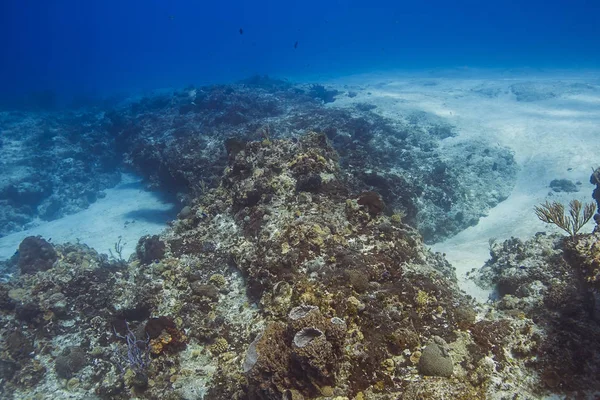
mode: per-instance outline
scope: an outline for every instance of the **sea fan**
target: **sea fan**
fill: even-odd
[[[556,202],[549,203],[548,201],[542,205],[534,207],[535,213],[540,220],[546,223],[553,224],[565,231],[573,238],[581,228],[591,219],[595,212],[596,206],[592,203],[586,203],[584,206],[579,200],[572,200],[569,204],[570,209],[568,216],[565,212],[565,208],[563,204]]]

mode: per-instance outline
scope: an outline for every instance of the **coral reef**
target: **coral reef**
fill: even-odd
[[[572,180],[564,179],[553,179],[550,183],[549,185],[551,189],[555,192],[575,192],[579,191],[579,189],[576,184],[571,181]]]
[[[434,336],[432,342],[427,345],[424,349],[419,360],[418,368],[420,373],[424,375],[434,376],[449,377],[453,374],[453,363],[450,355],[450,351],[446,342],[441,338]]]
[[[0,130],[2,134],[2,144],[0,150],[2,169],[0,176],[0,236],[23,229],[35,223],[35,219],[52,220],[85,208],[103,194],[103,190],[114,186],[120,179],[117,154],[114,148],[114,141],[108,134],[103,125],[103,113],[97,109],[47,112],[43,111],[0,111]]]
[[[139,399],[442,399],[538,398],[554,393],[576,398],[600,389],[597,298],[600,279],[600,234],[578,234],[568,238],[541,234],[527,241],[516,239],[491,244],[491,260],[473,276],[481,284],[495,287],[496,301],[479,307],[459,290],[453,270],[443,256],[426,250],[420,233],[406,222],[411,219],[387,196],[356,180],[329,134],[312,132],[289,139],[274,138],[268,130],[258,141],[229,140],[224,169],[218,183],[198,191],[163,234],[140,238],[135,255],[129,261],[112,259],[80,244],[55,245],[38,237],[27,238],[7,265],[18,275],[0,286],[0,389],[7,398],[28,398],[50,394],[58,398]],[[263,78],[246,85],[267,85]],[[158,101],[146,107],[165,107]]]
[[[539,234],[526,242],[515,238],[491,245],[491,259],[473,276],[481,285],[494,287],[497,297],[490,312],[506,324],[504,328],[497,327],[471,331],[485,341],[489,337],[496,337],[496,345],[506,354],[511,354],[511,363],[523,371],[531,368],[537,373],[538,383],[534,388],[538,398],[553,393],[560,393],[570,398],[585,397],[600,390],[598,375],[600,368],[600,346],[596,339],[600,333],[597,289],[600,273],[600,233],[566,236]]]
[[[115,137],[120,153],[126,153],[126,164],[145,177],[151,185],[177,195],[186,204],[209,188],[216,187],[229,158],[235,156],[249,139],[268,142],[278,138],[293,138],[312,131],[325,133],[339,155],[342,170],[354,178],[346,183],[354,191],[376,191],[381,195],[389,213],[403,213],[407,223],[418,228],[427,242],[439,241],[477,223],[479,218],[509,195],[515,181],[517,167],[511,152],[494,144],[483,142],[455,143],[441,147],[442,140],[456,135],[454,128],[439,118],[423,113],[415,113],[393,120],[383,118],[370,107],[335,108],[324,106],[314,93],[330,92],[319,86],[296,85],[263,77],[255,77],[236,84],[191,88],[171,94],[146,98],[125,108],[106,113],[106,128]],[[319,176],[312,174],[296,181],[297,187],[303,191],[316,191],[321,184]]]
[[[16,398],[52,393],[59,397],[115,399],[138,398],[282,399],[355,398],[372,399],[427,399],[450,393],[456,399],[484,399],[498,387],[494,382],[508,381],[510,359],[499,349],[518,326],[502,320],[477,320],[472,301],[459,290],[453,270],[441,255],[427,251],[418,232],[397,216],[388,216],[382,198],[372,191],[354,191],[326,134],[310,133],[295,139],[273,139],[245,143],[230,155],[219,185],[199,195],[162,236],[141,238],[137,254],[128,263],[109,259],[82,245],[51,245],[57,257],[49,269],[20,275],[0,288],[3,294],[1,323],[1,391]],[[319,175],[320,185],[297,185],[300,180]],[[522,389],[515,383],[512,394]]]
[[[183,203],[178,218],[160,235],[142,237],[131,260],[101,255],[81,244],[57,244],[39,237],[26,237],[13,257],[0,265],[15,276],[0,285],[0,393],[8,398],[20,398],[177,399],[473,399],[540,398],[552,395],[583,399],[600,390],[599,359],[600,214],[595,214],[596,234],[584,233],[585,208],[573,202],[571,214],[550,203],[545,208],[570,236],[538,234],[534,238],[491,243],[489,262],[471,275],[479,284],[495,289],[491,303],[479,306],[458,289],[453,270],[441,254],[431,253],[423,244],[444,239],[477,222],[478,218],[505,198],[514,184],[517,166],[509,150],[484,142],[457,141],[455,128],[430,114],[416,112],[389,121],[368,103],[337,109],[330,104],[343,93],[317,85],[298,85],[259,75],[234,84],[189,88],[169,94],[152,95],[106,111],[1,113],[0,154],[8,172],[0,182],[0,235],[28,226],[35,218],[52,219],[87,206],[118,180],[118,154],[126,154],[125,166],[143,175],[151,187],[159,187]],[[528,82],[510,87],[519,101],[541,101],[555,96],[552,87]],[[569,192],[581,189],[580,182],[554,180],[550,189]],[[594,201],[600,205],[600,168],[591,175]],[[571,93],[584,93],[588,88],[574,85]],[[498,96],[494,90],[482,90],[481,96]],[[28,131],[24,142],[16,138]]]
[[[596,230],[598,230],[600,226],[600,168],[596,168],[593,172],[590,178],[590,183],[596,186],[592,194],[592,198],[596,201],[597,206],[596,208],[597,212],[594,216],[594,220],[597,225]]]
[[[381,195],[389,213],[402,213],[408,224],[418,228],[427,242],[439,241],[477,223],[478,219],[507,196],[514,185],[517,167],[510,151],[495,144],[483,142],[443,144],[443,140],[456,134],[454,128],[438,117],[422,113],[415,113],[391,120],[378,115],[372,105],[361,103],[343,109],[329,106],[341,92],[321,85],[297,85],[263,76],[255,76],[234,84],[192,87],[170,93],[153,95],[118,105],[98,105],[73,111],[0,112],[0,126],[3,132],[0,152],[6,171],[0,180],[0,235],[27,228],[38,219],[51,220],[86,207],[118,182],[120,169],[130,169],[145,177],[149,187],[159,187],[173,199],[186,205],[209,188],[215,188],[228,161],[249,140],[268,141],[279,138],[296,138],[311,131],[325,133],[338,153],[342,170],[355,177],[346,183],[354,191],[376,191]],[[312,174],[295,181],[301,191],[316,191],[322,183],[319,176]]]
[[[469,301],[458,292],[453,273],[444,261],[424,249],[418,233],[397,219],[393,221],[383,213],[383,202],[375,192],[352,193],[337,162],[338,157],[324,134],[311,133],[296,140],[277,140],[250,142],[232,156],[219,187],[209,191],[194,204],[188,218],[174,222],[171,232],[163,235],[169,249],[180,257],[206,256],[206,237],[218,244],[217,252],[229,257],[246,278],[249,297],[260,304],[264,327],[245,338],[243,370],[246,374],[239,378],[240,371],[230,366],[218,370],[208,394],[212,399],[239,396],[243,398],[316,398],[320,396],[356,396],[364,392],[398,394],[420,380],[417,371],[418,358],[410,358],[434,335],[454,343],[459,325],[466,328],[474,322],[468,316]],[[296,183],[308,176],[321,176],[321,184],[308,190]],[[485,386],[469,386],[462,393],[477,393],[484,399]],[[202,271],[206,280],[212,271]],[[236,341],[228,340],[231,347]]]

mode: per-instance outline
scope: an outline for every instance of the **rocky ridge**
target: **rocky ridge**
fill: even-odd
[[[480,319],[472,301],[458,289],[452,267],[439,255],[425,249],[420,234],[402,221],[401,214],[386,215],[386,206],[378,192],[352,192],[339,161],[340,157],[325,134],[311,133],[296,139],[253,141],[229,150],[227,166],[218,186],[195,199],[163,235],[142,238],[131,262],[111,260],[82,245],[54,245],[30,238],[9,265],[21,271],[17,279],[0,286],[2,343],[2,392],[15,398],[52,393],[63,398],[233,399],[437,399],[447,396],[458,399],[487,399],[502,388],[504,394],[533,393],[542,389],[514,371],[510,344],[536,336],[527,321],[500,317]]]

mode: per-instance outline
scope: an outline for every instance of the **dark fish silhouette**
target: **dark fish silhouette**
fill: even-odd
[[[240,35],[243,35],[244,32],[242,28],[240,28],[239,31]]]
[[[296,41],[294,45],[294,49],[297,49],[298,45],[298,41]]]

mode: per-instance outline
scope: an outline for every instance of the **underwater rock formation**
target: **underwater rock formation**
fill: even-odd
[[[514,94],[517,101],[522,102],[533,102],[546,100],[554,98],[577,94],[592,93],[597,89],[592,85],[576,82],[565,82],[561,81],[555,82],[524,81],[510,85],[510,91]]]
[[[568,193],[580,191],[576,184],[571,181],[572,180],[564,179],[553,179],[550,183],[549,185],[551,189],[555,192],[566,192]]]
[[[597,206],[596,209],[597,212],[594,216],[594,220],[597,224],[596,231],[598,231],[600,226],[600,168],[596,168],[593,172],[590,178],[590,183],[597,187],[593,190],[592,197],[595,201]]]
[[[172,230],[162,237],[176,257],[195,257],[201,262],[213,250],[205,245],[207,239],[217,244],[216,253],[231,260],[245,277],[248,296],[259,303],[264,326],[244,338],[243,360],[236,365],[222,365],[214,377],[208,394],[210,398],[236,397],[257,399],[314,398],[321,396],[361,396],[401,393],[420,379],[417,368],[422,347],[432,336],[440,336],[450,343],[469,339],[466,329],[474,324],[474,312],[469,313],[470,303],[457,288],[453,271],[441,257],[425,251],[418,233],[400,220],[391,218],[370,205],[379,202],[361,201],[361,194],[352,194],[337,162],[338,156],[324,134],[311,133],[296,140],[275,140],[248,143],[231,156],[220,185],[196,200],[186,218],[173,222]],[[316,190],[304,191],[296,182],[311,175],[321,176],[321,184]],[[486,387],[469,385],[460,389],[466,395],[484,398]],[[202,271],[204,282],[215,270]],[[452,385],[449,381],[440,382],[441,386]],[[465,328],[464,337],[456,333]]]
[[[23,274],[32,274],[41,271],[45,271],[51,268],[53,264],[57,259],[57,255],[52,245],[48,242],[40,237],[31,236],[24,239],[19,246],[18,253],[18,259],[17,264],[22,275]]]
[[[520,394],[534,398],[549,393],[577,394],[598,387],[595,356],[600,352],[593,338],[598,337],[594,291],[598,287],[600,263],[598,234],[566,238],[540,234],[530,241],[511,240],[492,245],[491,259],[477,275],[479,281],[496,287],[499,301],[480,310],[458,288],[453,270],[441,254],[433,254],[424,247],[420,234],[395,214],[387,215],[388,204],[375,190],[356,190],[329,138],[325,134],[312,133],[293,139],[272,139],[238,144],[230,154],[218,186],[198,195],[161,236],[142,238],[131,261],[111,260],[82,245],[57,245],[29,237],[12,263],[31,265],[44,261],[41,268],[23,268],[15,279],[0,285],[0,391],[12,397],[50,393],[63,397],[113,399],[141,398],[280,399],[425,399],[430,398],[483,399]],[[297,184],[311,179],[319,184]]]
[[[424,247],[419,233],[400,219],[379,211],[378,201],[360,201],[363,192],[354,192],[338,162],[339,156],[324,134],[310,133],[297,139],[250,142],[231,154],[218,187],[205,191],[158,239],[165,248],[142,261],[116,262],[82,245],[53,245],[57,258],[50,269],[22,275],[0,287],[7,297],[1,316],[2,392],[16,397],[41,393],[107,399],[146,398],[274,399],[361,398],[438,398],[444,393],[459,399],[484,399],[508,373],[509,364],[499,346],[511,337],[512,323],[492,320],[477,321],[472,301],[459,291],[453,270],[440,254],[433,254]],[[421,358],[426,365],[432,351],[425,345],[433,340],[452,359],[452,378],[447,378],[450,365],[444,364],[433,378],[419,374]],[[322,184],[306,190],[296,182],[317,174]],[[147,248],[148,238],[142,239],[138,248]],[[65,368],[72,356],[76,363]]]
[[[2,164],[2,172],[0,176],[0,236],[24,229],[38,218],[44,220],[52,220],[84,209],[103,195],[103,190],[111,187],[118,183],[120,178],[119,165],[113,139],[104,127],[103,114],[99,109],[86,110],[43,112],[0,111],[0,129],[2,133],[2,145],[0,145],[0,157]]]
[[[165,250],[165,245],[160,239],[158,235],[146,235],[139,240],[136,249],[136,254],[141,263],[147,264],[164,258]]]
[[[153,95],[112,108],[92,107],[75,111],[31,112],[0,112],[0,126],[3,132],[0,154],[7,171],[0,178],[0,236],[26,228],[37,219],[52,220],[87,207],[118,182],[121,169],[131,169],[144,177],[149,187],[158,188],[186,206],[196,197],[219,184],[222,171],[228,161],[246,141],[291,138],[313,131],[325,133],[340,156],[340,164],[345,173],[354,176],[346,184],[355,192],[375,191],[380,194],[389,214],[396,214],[413,227],[417,227],[428,243],[440,241],[474,224],[493,207],[508,196],[515,182],[517,167],[510,150],[488,142],[444,143],[445,139],[456,136],[455,128],[440,118],[424,113],[414,113],[391,120],[378,115],[372,105],[360,103],[347,108],[335,108],[323,105],[334,100],[340,91],[318,85],[297,85],[264,77],[253,77],[235,84],[191,87],[168,94]],[[309,192],[318,190],[322,183],[318,174],[304,176],[296,181],[298,189]]]
[[[559,393],[571,397],[585,396],[600,390],[600,382],[598,378],[600,345],[597,339],[600,335],[598,300],[597,292],[600,273],[600,233],[582,234],[570,237],[540,233],[528,241],[513,238],[502,243],[494,243],[491,248],[491,258],[475,277],[482,285],[495,287],[498,300],[492,305],[497,318],[504,318],[507,324],[504,329],[510,329],[510,340],[504,339],[497,343],[506,354],[511,354],[513,364],[522,371],[534,370],[539,378],[538,384],[533,388],[539,397],[553,393]],[[486,337],[488,341],[502,331],[499,326],[492,330],[473,330],[474,335]]]
[[[247,141],[261,140],[267,142],[280,138],[294,138],[311,131],[325,133],[340,156],[340,164],[344,172],[355,177],[346,183],[354,192],[375,191],[381,195],[389,213],[401,215],[408,224],[418,228],[427,242],[439,241],[477,223],[478,219],[509,195],[515,182],[517,167],[511,151],[483,141],[441,146],[443,140],[456,135],[454,128],[439,118],[423,113],[414,113],[397,120],[384,119],[369,107],[331,108],[314,99],[314,86],[297,85],[262,77],[234,84],[191,88],[168,95],[148,97],[123,109],[117,109],[106,114],[106,128],[114,136],[120,153],[126,153],[126,164],[146,178],[151,185],[175,194],[185,203],[219,183],[222,169]],[[301,191],[316,191],[322,184],[318,175],[304,175],[295,182]]]

